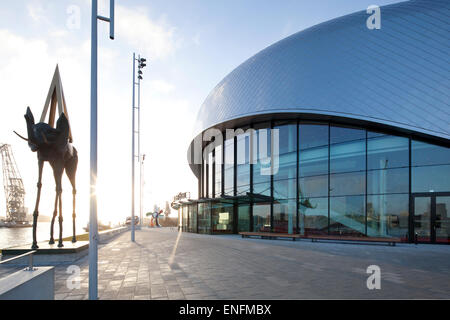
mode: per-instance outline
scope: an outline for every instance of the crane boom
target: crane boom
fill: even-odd
[[[7,221],[14,222],[25,222],[27,219],[27,213],[24,204],[25,189],[13,155],[11,146],[7,144],[0,144],[0,151],[2,159],[3,179],[6,202]]]

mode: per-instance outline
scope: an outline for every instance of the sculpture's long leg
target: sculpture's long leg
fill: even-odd
[[[72,186],[73,202],[73,211],[72,215],[73,229],[72,243],[76,243],[76,210],[75,212],[76,204],[76,173],[78,161],[77,149],[73,148],[73,157],[70,159],[65,163],[65,167],[66,173],[69,179]]]
[[[62,224],[63,220],[62,213],[62,201],[61,197],[62,191],[62,176],[64,169],[64,163],[61,161],[62,162],[52,163],[53,172],[56,186],[56,199],[55,203],[58,203],[59,213],[59,238],[58,247],[63,247],[62,236],[63,228]]]
[[[32,237],[33,235],[32,249],[36,249],[38,248],[36,236],[37,223],[38,215],[39,215],[38,211],[40,199],[42,184],[42,177],[43,167],[44,161],[39,159],[38,162],[38,167],[39,171],[37,187],[38,188],[36,201],[35,208],[33,214],[33,224]]]
[[[54,210],[51,222],[50,231],[50,237],[49,244],[54,244],[54,223],[56,216],[57,218],[58,206],[58,201],[59,199],[57,191],[59,190],[56,190],[55,202],[54,206]]]

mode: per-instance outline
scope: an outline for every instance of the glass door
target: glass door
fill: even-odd
[[[445,243],[450,244],[450,195],[446,194],[421,194],[419,195],[413,195],[412,199],[413,211],[413,232],[414,236],[417,236],[417,241],[424,243]]]
[[[435,238],[435,243],[445,243],[450,244],[450,196],[437,196],[435,203],[435,218],[434,222]]]

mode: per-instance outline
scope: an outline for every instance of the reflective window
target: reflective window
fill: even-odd
[[[331,235],[350,236],[363,236],[365,233],[365,196],[347,196],[343,197],[330,197],[330,224],[329,229]]]
[[[213,180],[214,165],[213,158],[213,154],[211,151],[208,155],[208,197],[210,198],[214,197],[213,190],[214,181]]]
[[[222,155],[223,157],[222,150],[222,146],[217,146],[215,149],[215,197],[220,197],[222,193]]]
[[[412,141],[411,144],[412,148],[411,152],[412,170],[412,175],[411,179],[412,183],[412,192],[446,192],[450,191],[450,148],[442,147],[416,141]]]
[[[369,195],[367,198],[367,235],[370,237],[392,237],[399,238],[403,240],[407,240],[408,228],[409,206],[409,198],[408,194],[395,194],[393,195]]]
[[[323,235],[328,234],[328,197],[324,198],[308,198],[300,199],[299,208],[299,233],[302,235]]]
[[[197,232],[197,205],[189,205],[189,232]]]
[[[245,129],[245,133],[237,135],[237,195],[246,195],[250,190],[250,143],[251,131]]]
[[[328,174],[328,141],[329,129],[328,125],[319,125],[301,124],[299,128],[299,169],[301,177]]]
[[[363,130],[340,127],[332,127],[330,129],[330,172],[333,173],[359,171],[365,170],[366,158],[366,146],[365,131]]]
[[[254,204],[253,207],[253,228],[254,232],[270,232],[271,230],[270,204]]]
[[[217,203],[212,205],[211,213],[212,231],[214,233],[232,233],[233,211],[233,205],[231,204]]]
[[[412,166],[422,166],[433,165],[450,164],[450,148],[447,148],[430,144],[412,140],[411,143],[411,156]]]
[[[405,193],[409,192],[409,168],[400,168],[396,169],[375,170],[367,172],[368,185],[367,186],[368,190],[368,194],[374,194],[397,193]]]
[[[243,232],[250,231],[250,206],[248,205],[239,205],[238,210],[238,232]]]
[[[290,200],[282,200],[276,201],[273,205],[273,232],[280,233],[287,233],[291,234],[296,233],[296,199]]]
[[[199,203],[198,206],[198,232],[204,234],[209,234],[211,230],[211,222],[210,217],[211,219],[210,205],[207,203]]]
[[[330,196],[356,195],[361,195],[365,194],[365,172],[349,172],[351,173],[330,174]]]
[[[273,184],[273,197],[276,199],[296,199],[296,179],[287,179],[289,180],[284,180],[274,181]]]
[[[300,178],[299,181],[299,198],[316,197],[328,197],[328,175],[321,175],[319,176],[315,176]]]
[[[273,141],[273,153],[274,151],[273,160],[275,165],[274,168],[274,180],[295,179],[297,175],[297,124],[292,124],[277,123],[273,130],[278,130],[278,139]]]
[[[224,194],[229,196],[233,196],[234,194],[234,138],[229,139],[225,140],[225,153],[224,174]]]
[[[367,157],[369,170],[374,169],[381,169],[403,167],[409,167],[409,139],[407,138],[385,135],[378,135],[374,136],[372,133],[368,132],[368,137],[367,146],[368,152]]]
[[[264,123],[262,124],[258,124],[255,128],[253,140],[253,153],[252,151],[253,159],[252,161],[253,165],[253,183],[256,184],[265,183],[269,183],[272,172],[271,145],[271,135],[270,123]],[[270,196],[270,190],[269,193]]]

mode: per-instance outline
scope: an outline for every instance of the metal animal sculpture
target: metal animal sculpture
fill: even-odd
[[[73,212],[72,216],[73,222],[73,233],[72,242],[76,242],[76,238],[75,221],[76,217],[75,210],[75,200],[76,194],[75,179],[78,161],[78,155],[69,138],[70,128],[66,115],[62,112],[57,122],[56,129],[43,122],[35,123],[33,114],[28,106],[25,116],[27,127],[28,139],[23,137],[16,133],[18,136],[27,141],[29,146],[33,152],[37,152],[39,173],[37,187],[37,196],[35,208],[33,214],[33,238],[32,249],[38,248],[36,237],[37,220],[39,215],[38,211],[42,185],[42,175],[44,162],[48,161],[52,168],[56,186],[56,195],[53,216],[51,221],[50,238],[49,244],[55,244],[53,234],[54,222],[59,210],[59,236],[58,247],[63,247],[62,232],[63,232],[62,199],[62,176],[65,170],[73,189]]]

